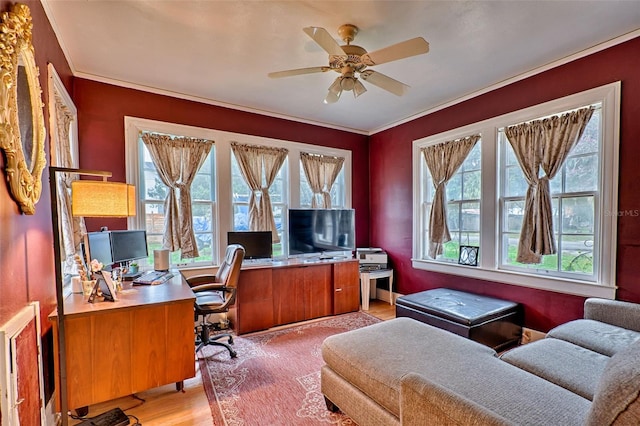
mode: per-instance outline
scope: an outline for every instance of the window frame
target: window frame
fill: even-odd
[[[50,147],[51,165],[59,166],[58,162],[55,155],[55,145],[57,142],[57,129],[58,123],[55,105],[55,94],[59,96],[64,106],[68,108],[73,117],[69,127],[69,137],[72,160],[72,167],[79,168],[79,149],[78,126],[78,117],[77,108],[57,72],[53,64],[49,63],[47,68],[48,74],[48,104],[50,140]],[[71,276],[67,274],[63,278],[63,294],[65,298],[72,293],[71,280]],[[65,259],[62,259],[63,270],[64,272]]]
[[[233,204],[231,160],[232,153],[231,142],[254,145],[285,148],[289,150],[287,160],[283,166],[289,168],[285,171],[288,180],[284,205],[285,210],[283,220],[283,253],[288,253],[288,227],[287,212],[289,208],[298,208],[300,204],[300,153],[305,152],[344,157],[344,186],[345,208],[352,208],[352,152],[349,150],[257,136],[159,121],[129,116],[125,116],[125,162],[127,183],[138,186],[139,172],[137,140],[140,131],[157,132],[213,140],[215,152],[215,200],[214,221],[217,258],[213,258],[213,264],[217,266],[225,252],[227,231],[233,231]],[[128,229],[144,229],[142,219],[138,215],[127,219]],[[194,265],[178,265],[178,268],[195,266]],[[138,199],[137,212],[142,207]]]
[[[413,235],[412,264],[413,268],[563,293],[591,297],[615,298],[617,223],[618,168],[620,103],[621,83],[619,81],[571,95],[413,141],[412,147],[413,177]],[[524,122],[582,107],[602,102],[602,137],[600,167],[599,200],[601,214],[594,237],[600,240],[600,258],[598,262],[596,281],[592,282],[503,269],[499,267],[500,234],[499,229],[499,181],[502,171],[499,167],[500,161],[500,147],[498,143],[498,130],[515,123]],[[425,234],[422,227],[424,213],[421,208],[422,187],[421,174],[421,147],[478,133],[481,135],[482,190],[480,219],[481,225],[479,264],[475,267],[449,263],[420,257],[420,249]]]
[[[472,151],[476,149],[480,149],[480,155],[482,155],[481,137],[460,166],[460,167],[447,183],[446,192],[448,192],[450,183],[456,176],[460,176],[461,182],[461,199],[447,199],[447,217],[449,217],[449,206],[456,205],[456,209],[458,213],[458,228],[454,230],[448,221],[451,238],[450,242],[458,242],[460,247],[465,244],[460,244],[461,235],[466,231],[462,227],[463,222],[462,217],[463,205],[471,203],[481,205],[482,191],[479,198],[464,198],[464,178],[466,174],[478,172],[482,173],[482,163],[479,169],[466,170],[464,166]],[[421,204],[420,211],[423,216],[421,222],[424,226],[421,233],[422,239],[420,246],[420,253],[428,257],[429,243],[428,239],[429,231],[428,219],[433,205],[433,198],[435,194],[435,190],[433,186],[433,181],[421,151],[420,172],[420,176],[424,176],[428,174],[428,178],[420,188],[421,194],[420,200]],[[458,262],[459,255],[456,259],[447,258],[443,257],[434,261],[452,264]],[[452,141],[453,140],[444,140],[436,142],[430,142],[420,147],[422,148]],[[477,233],[479,238],[481,237],[481,223]],[[463,137],[455,139],[456,141],[472,135],[467,135]],[[476,232],[467,230],[467,232]]]

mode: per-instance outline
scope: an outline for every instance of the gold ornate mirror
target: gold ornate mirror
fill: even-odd
[[[42,185],[41,178],[46,163],[45,154],[45,129],[38,67],[35,64],[34,49],[32,45],[32,20],[29,8],[22,4],[15,4],[9,12],[2,12],[0,26],[0,147],[4,151],[6,175],[11,193],[24,214],[34,214],[36,204],[40,197]]]

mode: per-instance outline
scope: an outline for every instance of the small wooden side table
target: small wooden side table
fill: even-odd
[[[389,278],[389,282],[390,304],[393,305],[393,295],[392,291],[393,281],[393,269],[383,269],[379,270],[364,271],[360,272],[361,295],[362,301],[362,310],[369,310],[369,301],[371,285],[371,281],[373,281],[382,278]]]

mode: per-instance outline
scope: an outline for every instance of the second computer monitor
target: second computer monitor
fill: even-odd
[[[244,231],[242,232],[227,232],[228,244],[239,244],[243,246],[245,250],[245,259],[256,259],[271,258],[273,253],[272,240],[272,235],[271,231]]]

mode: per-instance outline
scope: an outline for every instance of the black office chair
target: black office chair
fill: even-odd
[[[196,321],[201,318],[200,323],[195,327],[196,337],[196,354],[204,345],[217,345],[226,347],[233,359],[237,354],[230,346],[233,342],[232,334],[226,333],[211,335],[211,331],[215,329],[215,325],[207,321],[207,317],[212,314],[226,313],[235,302],[238,280],[245,251],[241,245],[233,244],[227,247],[225,257],[216,274],[194,276],[186,279],[196,297],[195,304],[195,313]],[[228,343],[218,340],[228,338]]]

